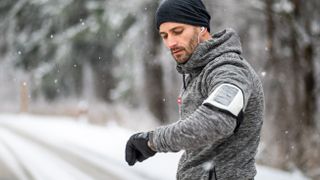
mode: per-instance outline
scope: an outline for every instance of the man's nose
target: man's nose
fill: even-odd
[[[167,43],[167,47],[170,49],[175,48],[177,46],[177,42],[176,39],[172,38],[168,38]]]

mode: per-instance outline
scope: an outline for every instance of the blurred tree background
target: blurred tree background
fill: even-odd
[[[154,14],[159,1],[155,0],[123,1],[106,0],[0,0],[0,81],[2,85],[0,89],[1,104],[0,112],[18,112],[20,84],[27,85],[29,90],[30,112],[37,113],[45,111],[52,114],[60,108],[65,109],[67,105],[78,106],[80,102],[95,114],[99,108],[98,103],[103,105],[105,112],[103,118],[108,116],[108,108],[122,105],[126,108],[135,111],[142,109],[161,124],[173,122],[177,119],[177,109],[176,100],[181,83],[181,77],[176,73],[174,60],[162,44],[154,23]],[[261,144],[258,154],[258,162],[264,164],[288,170],[299,169],[314,179],[320,179],[320,127],[319,118],[320,102],[319,98],[320,90],[320,10],[320,0],[259,0],[245,1],[227,0],[223,1],[213,0],[203,0],[212,16],[211,28],[213,33],[230,26],[239,33],[243,44],[244,56],[254,67],[263,81],[266,98],[266,112]]]

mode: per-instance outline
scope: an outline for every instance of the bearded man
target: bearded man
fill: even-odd
[[[255,157],[260,139],[261,128],[263,123],[264,105],[264,95],[261,81],[251,66],[242,56],[242,50],[240,40],[235,31],[230,28],[211,35],[210,30],[210,16],[201,0],[165,0],[160,4],[156,13],[156,24],[165,45],[170,51],[177,64],[177,71],[183,75],[183,87],[179,99],[180,119],[174,123],[160,127],[148,132],[142,132],[132,135],[126,145],[126,160],[131,167],[137,161],[141,162],[157,153],[184,151],[179,163],[177,173],[177,180],[252,180],[256,174]]]

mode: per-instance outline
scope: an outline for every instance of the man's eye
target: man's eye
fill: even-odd
[[[167,39],[167,35],[160,36],[163,38],[161,39]]]
[[[183,31],[184,30],[176,30],[178,31],[173,31],[174,34],[177,35],[181,34]]]

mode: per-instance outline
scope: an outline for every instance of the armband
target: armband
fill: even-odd
[[[244,106],[244,96],[242,90],[236,86],[231,84],[224,83],[224,84],[219,85],[209,96],[202,104],[205,105],[213,106],[219,109],[229,112],[235,116],[238,117],[239,113],[243,110]]]

